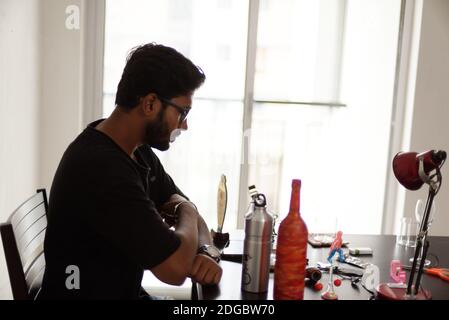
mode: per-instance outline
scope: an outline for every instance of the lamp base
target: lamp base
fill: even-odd
[[[325,292],[321,295],[321,297],[322,299],[327,300],[338,300],[338,297],[336,293],[332,291],[327,291]]]
[[[407,290],[407,284],[389,283],[382,283],[377,286],[376,291],[376,299],[381,300],[431,300],[431,295],[430,291],[420,288],[417,294],[410,296],[406,294]],[[413,292],[413,287],[412,290]]]

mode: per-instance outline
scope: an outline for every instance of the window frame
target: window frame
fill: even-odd
[[[83,106],[82,122],[84,126],[93,121],[103,116],[103,90],[106,4],[106,0],[84,1],[82,15],[85,20],[84,28],[82,32],[82,46],[83,58],[81,67],[83,84],[81,93]],[[409,87],[413,77],[410,70],[414,61],[412,47],[415,41],[413,38],[420,29],[415,24],[419,23],[418,19],[419,3],[415,0],[402,0],[396,62],[395,81],[391,121],[390,139],[388,149],[389,160],[393,158],[396,151],[406,146],[407,115],[413,108],[412,102],[408,101],[411,89]],[[247,190],[248,186],[249,165],[248,160],[251,140],[249,135],[252,124],[254,103],[284,103],[300,105],[343,107],[347,105],[339,101],[322,102],[302,101],[254,100],[254,92],[256,61],[258,20],[260,0],[248,0],[249,7],[248,14],[247,49],[243,105],[242,138],[242,160],[240,164],[237,228],[241,230],[244,226],[244,215],[247,208],[248,194]],[[387,169],[384,199],[384,209],[382,214],[381,229],[381,234],[393,233],[396,223],[403,210],[403,199],[401,208],[401,196],[391,171]],[[343,18],[343,37],[345,31]],[[343,0],[345,8],[347,0]]]
[[[245,77],[244,102],[242,136],[242,153],[240,168],[240,176],[238,206],[237,229],[244,229],[244,217],[247,207],[249,199],[248,191],[249,181],[249,155],[251,148],[251,133],[253,113],[253,108],[256,103],[276,104],[308,105],[313,106],[346,107],[346,104],[339,101],[320,102],[312,101],[281,101],[272,99],[266,100],[254,99],[256,67],[257,51],[257,43],[260,0],[249,0],[247,42],[247,51]],[[342,4],[343,12],[341,41],[338,49],[339,53],[339,68],[338,75],[341,79],[341,74],[343,42],[345,29],[345,20],[347,0],[341,0]],[[339,87],[340,83],[336,86]]]
[[[81,19],[84,19],[83,28],[81,34],[81,50],[82,54],[81,67],[81,79],[82,83],[81,90],[81,97],[82,109],[81,122],[84,128],[90,123],[102,117],[103,113],[103,99],[104,65],[105,29],[106,0],[97,0],[93,1],[84,1],[82,7]]]

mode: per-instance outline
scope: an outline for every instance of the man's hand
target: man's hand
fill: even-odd
[[[217,284],[220,282],[222,274],[222,268],[211,258],[203,254],[197,254],[194,261],[191,273],[191,279],[203,285],[212,285]]]

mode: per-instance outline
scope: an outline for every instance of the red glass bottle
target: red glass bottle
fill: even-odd
[[[301,180],[293,180],[290,206],[290,210],[286,218],[279,225],[276,253],[276,258],[274,280],[274,300],[302,300],[304,297],[304,290],[306,267],[307,244],[308,232],[306,225],[300,215],[300,196]]]

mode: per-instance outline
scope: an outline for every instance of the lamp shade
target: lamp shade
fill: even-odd
[[[419,165],[420,159],[422,159],[424,172],[427,175],[433,170],[441,166],[446,158],[446,152],[444,151],[428,150],[430,151],[423,152],[419,154],[415,152],[400,152],[394,157],[392,165],[393,165],[393,171],[398,181],[406,188],[410,190],[419,190],[424,183],[419,174]]]

